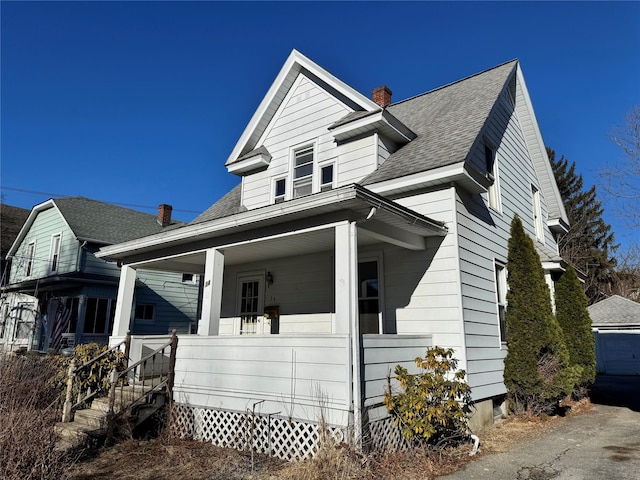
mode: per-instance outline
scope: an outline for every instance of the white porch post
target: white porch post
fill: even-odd
[[[224,253],[216,249],[209,249],[206,253],[204,283],[202,305],[202,314],[198,326],[198,335],[219,335],[219,329],[224,265]]]
[[[350,334],[351,344],[351,366],[349,373],[349,386],[352,391],[352,398],[354,414],[354,437],[358,443],[362,440],[362,412],[363,404],[361,380],[361,341],[359,327],[358,289],[358,265],[357,228],[355,222],[346,222],[335,227],[335,316],[332,327],[332,333],[345,333]]]
[[[121,268],[114,322],[112,335],[118,337],[124,337],[130,329],[131,314],[137,273],[133,267],[123,265]]]

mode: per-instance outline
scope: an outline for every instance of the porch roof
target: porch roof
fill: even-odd
[[[378,225],[389,229],[399,235],[405,234],[414,237],[445,236],[448,230],[443,223],[429,218],[399,204],[378,195],[357,184],[353,184],[332,190],[303,197],[297,199],[191,225],[130,241],[101,248],[96,255],[101,258],[121,259],[128,263],[196,251],[219,245],[241,242],[246,239],[283,235],[316,226],[345,220],[361,222],[367,221],[367,227]],[[379,238],[386,234],[378,229],[374,234]]]

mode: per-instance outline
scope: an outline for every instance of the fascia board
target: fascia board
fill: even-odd
[[[379,194],[383,194],[399,190],[417,188],[426,184],[437,183],[448,180],[460,175],[469,175],[466,171],[464,162],[459,162],[453,164],[441,167],[435,169],[381,182],[367,186],[368,189]]]
[[[566,266],[563,261],[544,261],[546,262],[541,262],[542,268],[547,271],[560,271],[564,272],[566,270]]]
[[[541,133],[526,84],[524,78],[519,61],[516,70],[517,80],[521,87],[523,95],[525,99],[525,106],[527,113],[530,117],[534,136],[537,144],[542,165],[541,165],[549,179],[560,215],[560,219],[568,225],[569,223],[562,199],[558,189],[548,156],[544,144]]]
[[[252,157],[239,161],[234,162],[234,163],[227,166],[228,173],[241,174],[261,169],[267,168],[270,165],[271,155],[259,154]]]
[[[554,219],[549,219],[547,224],[551,231],[562,234],[566,234],[569,230],[569,226],[564,220],[560,218]]]
[[[386,118],[384,109],[380,111],[374,114],[346,124],[331,130],[333,135],[336,140],[343,140],[351,137],[349,133],[359,129],[372,130],[384,128],[389,129],[396,133],[404,142],[409,142],[417,136],[412,131],[405,127],[404,131],[398,126],[394,125]]]
[[[348,98],[368,111],[373,111],[380,108],[377,104],[350,87],[294,49],[289,56],[243,132],[227,160],[225,165],[229,165],[236,160],[270,109],[274,114],[277,109],[272,106],[282,88],[288,89],[302,69],[306,69],[343,94]]]

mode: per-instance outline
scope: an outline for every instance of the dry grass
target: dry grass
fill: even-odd
[[[56,438],[53,427],[59,419],[59,401],[60,389],[50,381],[55,375],[55,366],[49,357],[0,355],[0,478],[8,480],[19,479],[58,479],[70,464],[72,459],[68,455],[55,450]]]

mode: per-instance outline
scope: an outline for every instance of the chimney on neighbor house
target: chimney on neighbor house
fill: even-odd
[[[167,204],[160,204],[158,207],[158,215],[157,220],[159,224],[163,226],[167,226],[171,224],[171,220],[172,206]]]
[[[391,104],[392,95],[392,91],[385,85],[373,89],[372,94],[372,100],[377,104],[383,108]]]

